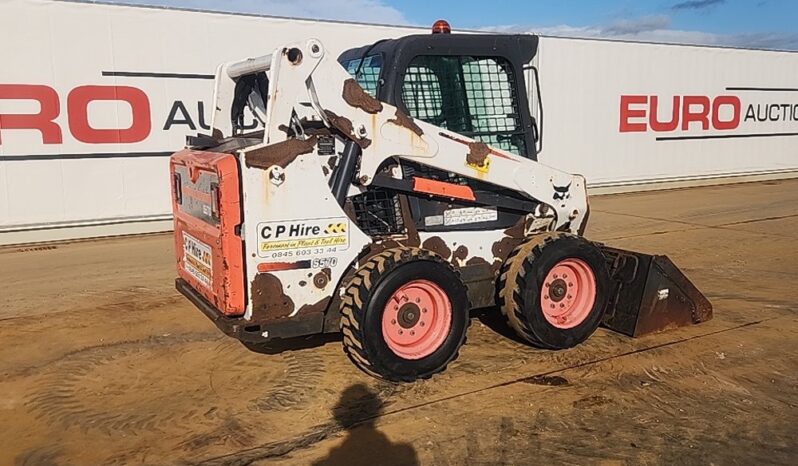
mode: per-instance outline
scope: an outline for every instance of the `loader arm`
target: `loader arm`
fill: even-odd
[[[349,192],[353,194],[374,183],[379,171],[391,160],[406,160],[523,193],[541,205],[537,214],[553,218],[552,229],[579,232],[586,220],[587,210],[586,182],[582,176],[569,174],[535,161],[496,148],[408,116],[395,107],[379,101],[363,91],[360,87],[317,39],[311,39],[305,42],[290,44],[262,57],[221,65],[217,70],[215,96],[216,104],[212,124],[215,135],[233,136],[236,129],[231,114],[230,102],[236,101],[236,87],[243,77],[264,73],[268,78],[268,93],[262,107],[256,94],[249,101],[254,114],[264,120],[265,129],[262,144],[248,148],[247,153],[288,141],[291,132],[301,139],[304,124],[320,122],[357,144],[362,155]],[[294,153],[306,149],[301,143],[281,148],[273,154],[274,160],[299,155]],[[415,180],[415,190],[439,190],[447,188]]]

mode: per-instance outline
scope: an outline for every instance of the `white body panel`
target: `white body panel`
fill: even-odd
[[[284,43],[317,36],[332,54],[383,38],[423,32],[427,29],[375,26],[40,0],[8,0],[0,3],[1,56],[0,85],[32,85],[48,87],[57,98],[57,116],[53,120],[62,135],[57,143],[44,144],[41,131],[0,128],[0,244],[67,237],[80,229],[52,229],[61,226],[121,223],[118,233],[142,232],[142,224],[126,223],[170,218],[167,154],[183,146],[185,135],[206,131],[200,122],[198,103],[203,102],[203,125],[210,124],[213,81],[207,78],[219,62],[261,54]],[[744,112],[750,103],[798,104],[798,92],[752,91],[726,91],[726,87],[798,87],[798,54],[791,53],[545,38],[540,43],[538,63],[544,103],[544,150],[539,160],[564,171],[584,174],[591,186],[798,170],[797,136],[657,141],[656,136],[678,136],[684,133],[619,132],[620,95],[659,95],[662,112],[667,117],[672,95],[738,95]],[[70,127],[71,108],[70,93],[82,86],[124,86],[140,90],[147,98],[150,131],[142,140],[128,144],[79,142]],[[88,123],[94,129],[129,128],[134,121],[130,104],[103,100],[88,104]],[[720,133],[798,132],[798,121],[742,122],[737,129]],[[34,100],[1,98],[0,114],[37,113],[40,105]],[[195,77],[113,76],[107,72],[126,72],[204,75]],[[694,123],[686,135],[704,135]],[[168,126],[171,111],[178,111]]]

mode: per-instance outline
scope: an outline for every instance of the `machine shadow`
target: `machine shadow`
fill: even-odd
[[[497,307],[489,307],[487,308],[475,309],[470,312],[470,318],[479,320],[484,325],[494,332],[503,337],[525,346],[530,345],[518,335],[509,325],[506,318]]]
[[[343,391],[333,410],[334,421],[342,428],[346,430],[346,437],[342,443],[332,449],[326,457],[312,464],[322,466],[391,465],[420,465],[415,449],[410,444],[391,442],[386,435],[378,430],[375,425],[377,417],[383,412],[383,404],[378,395],[362,382],[350,386]]]
[[[273,355],[288,351],[302,350],[321,347],[328,343],[341,341],[343,336],[339,333],[326,333],[287,339],[278,339],[263,343],[241,342],[245,347],[251,351],[263,354]]]
[[[317,348],[321,347],[329,343],[342,341],[342,333],[336,332],[332,333],[317,334],[287,339],[277,339],[262,343],[256,343],[241,341],[242,345],[251,351],[263,354],[272,355],[284,352]],[[478,320],[494,332],[501,336],[525,346],[529,346],[508,324],[506,319],[496,307],[474,309],[469,312],[469,318]]]

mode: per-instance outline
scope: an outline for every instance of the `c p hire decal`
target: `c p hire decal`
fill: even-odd
[[[296,221],[261,222],[258,226],[259,241],[258,248],[260,256],[278,258],[311,255],[334,252],[347,249],[349,245],[349,219],[345,217],[334,217],[330,218],[311,219]]]
[[[212,256],[211,247],[183,231],[183,241],[184,257],[183,266],[185,271],[206,287],[211,288],[212,284]]]

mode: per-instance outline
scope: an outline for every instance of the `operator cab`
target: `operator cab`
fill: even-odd
[[[539,134],[537,121],[530,113],[524,71],[533,69],[530,64],[537,51],[538,37],[531,35],[446,34],[449,25],[439,20],[433,28],[434,34],[408,36],[396,39],[382,40],[370,45],[349,50],[340,55],[338,61],[356,80],[365,91],[381,101],[397,107],[410,116],[485,143],[491,146],[535,160],[538,152]],[[536,73],[532,74],[537,85]]]

